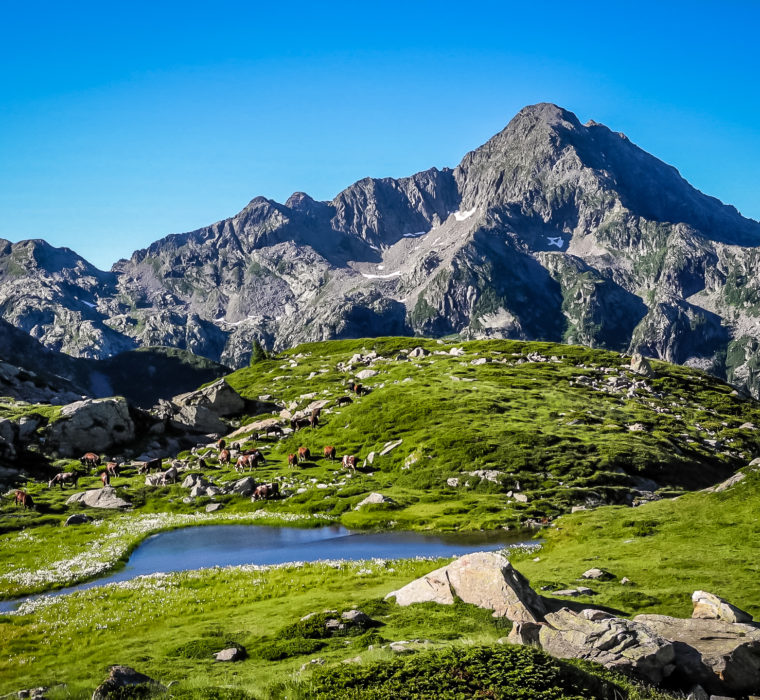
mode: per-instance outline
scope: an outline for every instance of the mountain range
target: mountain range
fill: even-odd
[[[169,235],[102,272],[68,248],[54,248],[42,240],[0,241],[0,319],[31,336],[47,349],[80,358],[103,359],[136,348],[161,345],[184,349],[236,368],[247,364],[254,338],[276,350],[305,341],[384,335],[491,337],[550,340],[634,352],[706,370],[760,397],[760,224],[688,184],[676,170],[633,144],[627,137],[593,121],[582,124],[572,112],[544,102],[522,109],[501,132],[463,158],[457,168],[430,169],[405,178],[360,179],[327,203],[296,192],[283,204],[257,196],[237,215],[189,233]]]

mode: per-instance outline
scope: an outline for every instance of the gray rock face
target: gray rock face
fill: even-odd
[[[710,692],[738,694],[755,693],[760,686],[760,629],[754,625],[738,624],[712,619],[682,619],[659,615],[638,615],[634,619],[665,639],[672,641],[676,655],[674,662],[678,674],[694,683],[698,683]]]
[[[102,357],[137,346],[171,345],[239,367],[248,362],[253,338],[278,348],[329,338],[412,334],[562,340],[626,351],[724,373],[734,384],[760,397],[760,337],[757,270],[760,266],[760,225],[690,186],[674,169],[636,147],[626,137],[596,123],[581,124],[574,114],[549,103],[523,108],[498,135],[465,156],[455,169],[433,169],[399,180],[366,178],[348,187],[329,202],[318,202],[299,192],[282,204],[257,196],[236,216],[192,232],[169,236],[117,263],[109,273],[101,272],[67,249],[54,249],[42,241],[0,242],[0,316],[50,348],[81,356]],[[426,354],[413,350],[412,360]]]
[[[478,552],[463,556],[446,566],[436,570],[396,591],[389,593],[387,597],[395,596],[397,604],[404,606],[420,602],[437,602],[443,604],[453,604],[455,595],[464,601],[493,611],[494,617],[506,617],[513,621],[537,622],[545,611],[543,600],[530,588],[523,576],[515,570],[504,555],[493,552]]]
[[[66,405],[61,412],[61,418],[49,425],[46,431],[47,445],[67,458],[78,456],[87,451],[102,452],[134,440],[135,434],[135,427],[130,415],[127,403],[121,396],[112,398],[85,400]]]
[[[173,403],[179,406],[199,406],[207,409],[216,416],[227,416],[239,413],[245,408],[245,402],[240,396],[223,378],[199,390],[176,396],[172,399]]]
[[[539,633],[539,643],[545,651],[559,658],[578,658],[591,660],[610,668],[627,672],[654,683],[659,683],[672,672],[676,653],[673,645],[644,625],[637,622],[602,614],[596,619],[589,619],[593,615],[586,615],[564,608],[557,612],[547,614]]]

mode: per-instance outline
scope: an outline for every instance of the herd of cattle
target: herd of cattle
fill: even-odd
[[[255,448],[243,449],[239,442],[227,443],[225,439],[219,439],[213,447],[217,449],[217,460],[220,465],[228,466],[234,462],[234,467],[237,472],[252,471],[266,461],[260,450]],[[87,452],[78,459],[82,466],[98,473],[103,487],[110,485],[111,479],[118,477],[127,465],[114,461],[103,462],[100,456],[93,452]],[[176,459],[167,470],[163,471],[163,459],[156,458],[135,464],[136,473],[150,475],[154,470],[160,474],[155,484],[166,485],[176,483],[183,463]],[[76,471],[56,473],[48,482],[48,488],[70,486],[76,488],[81,474]],[[315,408],[308,417],[290,419],[290,426],[293,432],[305,427],[318,428],[322,408]],[[252,501],[280,497],[279,483],[258,484],[253,493]],[[288,465],[292,468],[313,459],[309,447],[302,446],[295,452],[287,456]],[[262,433],[251,433],[249,438],[255,441],[265,437],[284,438],[285,432],[280,425],[272,425]],[[35,508],[32,496],[23,490],[15,490],[15,504],[28,508]],[[358,460],[354,454],[342,456],[341,464],[344,469],[356,471]],[[206,460],[209,456],[208,449],[202,456],[198,456],[199,448],[208,446],[196,446],[192,451],[200,469],[209,468]],[[323,447],[323,458],[332,462],[336,459],[337,451],[333,445]],[[349,387],[358,397],[370,392],[360,384],[354,383]],[[336,406],[340,407],[351,403],[352,399],[348,395],[337,399]]]

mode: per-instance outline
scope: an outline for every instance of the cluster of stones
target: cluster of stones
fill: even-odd
[[[604,610],[577,604],[571,606],[541,596],[531,589],[526,579],[515,570],[503,553],[481,552],[467,555],[389,594],[400,606],[423,602],[454,604],[455,598],[493,611],[494,617],[505,617],[514,623],[507,642],[537,645],[555,657],[586,659],[654,683],[667,682],[699,698],[711,693],[724,697],[742,697],[760,688],[760,624],[753,622],[750,615],[711,593],[700,591],[693,593],[693,617],[684,619],[660,615],[639,615],[631,619],[618,617]],[[589,570],[587,578],[603,578],[609,574],[602,570]]]

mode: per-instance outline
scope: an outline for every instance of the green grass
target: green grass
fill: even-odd
[[[477,683],[504,683],[540,689],[546,698],[564,697],[559,693],[571,688],[581,698],[589,687],[599,688],[608,682],[532,650],[510,650],[493,645],[509,632],[509,624],[472,605],[441,606],[431,603],[404,608],[383,600],[385,594],[445,562],[408,560],[346,564],[338,566],[319,564],[265,568],[251,566],[161,575],[84,591],[43,603],[27,615],[0,616],[0,693],[26,687],[66,685],[66,698],[85,698],[105,678],[108,664],[127,664],[162,682],[177,681],[171,693],[183,697],[219,697],[219,693],[242,693],[255,698],[282,698],[285,683],[288,697],[345,697],[335,688],[366,684],[369,672],[384,682],[395,677],[399,664],[407,675],[414,673],[415,662],[399,661],[385,646],[393,640],[425,639],[427,649],[440,654],[429,658],[424,652],[417,663],[440,667],[429,680],[440,679],[450,659],[469,666]],[[298,621],[306,614],[327,609],[339,612],[357,607],[371,616],[377,625],[361,635],[324,637]],[[249,658],[236,664],[216,664],[211,654],[232,645],[243,645]],[[314,675],[298,673],[301,665],[318,656],[328,665]],[[359,656],[366,665],[347,671],[341,661]],[[501,664],[485,676],[482,662]],[[632,689],[631,684],[618,677],[612,685]],[[661,697],[649,693],[622,697]],[[393,697],[386,695],[357,695],[361,697]],[[339,669],[333,679],[327,669]],[[493,697],[528,697],[508,694]]]
[[[519,555],[515,561],[517,568],[529,578],[533,587],[550,586],[553,590],[578,585],[581,574],[591,567],[603,568],[616,575],[612,581],[583,582],[597,593],[584,601],[596,605],[608,605],[629,614],[645,612],[687,617],[691,614],[691,593],[696,590],[706,590],[725,598],[760,618],[760,590],[756,584],[760,571],[756,545],[760,533],[760,473],[748,470],[742,482],[720,493],[694,493],[632,509],[611,507],[565,516],[542,534],[547,538],[537,560]],[[633,585],[620,585],[623,577],[629,578]]]

